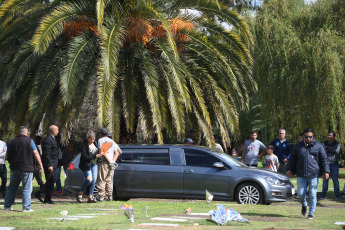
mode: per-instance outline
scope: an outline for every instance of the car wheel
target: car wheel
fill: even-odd
[[[242,204],[263,204],[263,193],[261,188],[258,184],[251,182],[246,182],[239,186],[236,191],[236,197],[237,203]]]

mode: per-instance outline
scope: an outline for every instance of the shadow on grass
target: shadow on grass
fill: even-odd
[[[236,223],[244,225],[249,223],[241,222],[234,221],[230,221],[226,224],[224,224],[230,226],[230,222],[232,226],[233,225]],[[210,219],[206,219],[206,222],[213,224],[216,226],[218,226],[218,224]]]
[[[244,213],[240,215],[250,216],[261,217],[273,217],[280,218],[289,217],[291,216],[287,216],[278,214],[269,214],[253,213]]]
[[[317,202],[317,207],[332,208],[334,208],[345,209],[345,204],[344,206],[345,200],[339,202],[339,201],[335,199],[333,200],[337,203],[336,204],[332,203],[332,204],[327,203],[323,203]]]

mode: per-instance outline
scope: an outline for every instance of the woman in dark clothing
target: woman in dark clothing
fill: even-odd
[[[97,145],[95,141],[95,133],[91,131],[89,131],[86,136],[86,140],[83,141],[80,160],[79,167],[83,172],[84,174],[84,181],[81,187],[80,191],[77,195],[77,202],[81,203],[82,201],[82,196],[86,188],[91,184],[89,192],[88,203],[95,203],[97,202],[95,198],[93,196],[95,185],[97,177],[97,170],[98,170],[96,161],[101,155],[98,150]]]

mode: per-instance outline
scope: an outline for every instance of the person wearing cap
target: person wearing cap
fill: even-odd
[[[113,185],[113,180],[114,170],[116,166],[115,162],[119,155],[118,146],[113,140],[108,137],[109,132],[105,127],[100,130],[101,137],[98,141],[98,147],[100,150],[100,154],[102,155],[99,159],[97,163],[98,167],[98,172],[96,185],[98,192],[98,201],[102,202],[103,200],[112,201]]]
[[[192,145],[193,144],[193,140],[190,138],[186,138],[184,142],[184,144],[188,145]]]

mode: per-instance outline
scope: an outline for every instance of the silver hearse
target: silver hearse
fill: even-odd
[[[204,147],[197,147],[189,145],[119,145],[122,150],[122,154],[117,161],[119,167],[115,170],[114,177],[114,191],[113,198],[116,200],[126,200],[132,198],[162,198],[185,199],[205,199],[205,191],[206,189],[214,195],[214,200],[224,200],[228,201],[233,200],[243,204],[269,204],[273,202],[283,202],[291,198],[294,192],[294,188],[289,178],[285,175],[259,168],[248,167],[227,154],[219,152],[215,149]],[[79,164],[80,154],[71,162],[65,183],[65,188],[70,191],[75,191],[79,189],[83,181],[83,175],[78,166]]]

